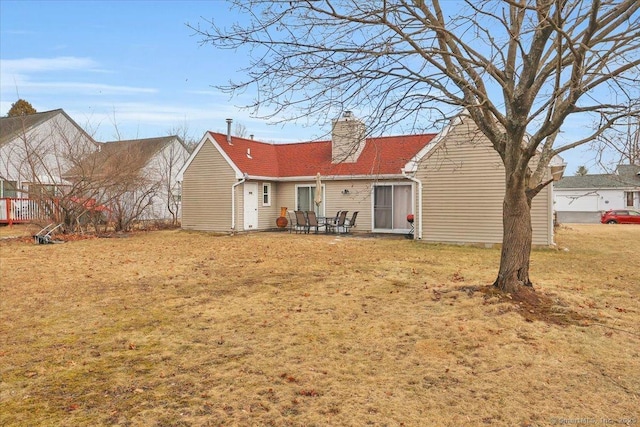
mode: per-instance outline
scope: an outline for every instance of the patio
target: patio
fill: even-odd
[[[324,233],[347,234],[351,231],[351,229],[356,227],[356,222],[358,211],[353,212],[349,218],[349,211],[341,210],[336,213],[334,217],[316,216],[315,211],[287,211],[289,220],[288,227],[290,232],[309,234],[312,228],[317,235],[324,228]]]

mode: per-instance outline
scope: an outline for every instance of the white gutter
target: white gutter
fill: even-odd
[[[236,232],[236,226],[235,215],[236,211],[235,206],[235,193],[236,187],[242,184],[247,180],[248,176],[247,174],[244,174],[244,177],[239,181],[233,184],[231,189],[232,203],[232,215],[231,232],[234,233]]]
[[[417,234],[414,234],[414,240],[417,236],[418,241],[422,239],[423,211],[423,198],[422,194],[423,190],[423,186],[422,181],[417,178],[407,175],[405,169],[402,169],[402,175],[406,178],[418,184],[418,224],[417,226],[418,230]]]
[[[336,181],[359,180],[370,180],[373,178],[378,180],[401,179],[406,177],[402,174],[385,174],[369,175],[363,174],[361,175],[322,175],[322,181]],[[262,181],[284,182],[316,181],[316,175],[310,176],[277,177],[269,176],[264,176],[252,175],[247,177],[247,179]]]

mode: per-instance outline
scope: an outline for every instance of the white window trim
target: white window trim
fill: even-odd
[[[624,195],[623,196],[624,200],[624,204],[626,208],[635,208],[635,201],[636,197],[635,192],[631,191],[624,191]],[[628,203],[629,199],[629,195],[631,195],[631,204]]]
[[[371,185],[370,193],[371,207],[371,226],[372,232],[380,233],[403,234],[410,232],[410,228],[398,228],[388,229],[374,228],[375,220],[375,188],[385,186],[409,185],[411,188],[411,202],[412,210],[415,216],[416,204],[416,196],[415,191],[416,191],[414,183],[409,181],[388,181],[386,182],[378,182]]]
[[[296,184],[295,187],[294,203],[296,208],[293,210],[296,210],[299,205],[298,200],[298,188],[302,187],[309,188],[316,188],[316,187],[315,183],[311,184]],[[321,186],[322,195],[323,195],[322,211],[317,215],[321,216],[325,216],[326,214],[326,193],[325,189],[326,189],[324,182]]]
[[[273,204],[271,202],[272,198],[271,183],[262,183],[261,192],[261,196],[262,206],[269,207]],[[267,202],[265,203],[264,199],[265,193],[267,196]],[[265,188],[267,188],[267,192],[266,193],[264,192]]]

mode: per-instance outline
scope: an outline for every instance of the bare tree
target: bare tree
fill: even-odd
[[[180,216],[181,198],[181,184],[177,180],[177,173],[187,160],[189,151],[181,138],[177,135],[173,135],[175,142],[168,145],[161,152],[156,166],[157,174],[161,181],[160,188],[160,194],[163,199],[167,209],[171,216],[171,225],[178,225]]]
[[[615,164],[640,165],[640,116],[628,116],[625,121],[603,133],[596,143],[600,163],[606,165],[604,158],[613,153]]]
[[[531,284],[529,273],[532,232],[530,208],[533,197],[551,182],[544,177],[552,157],[593,140],[631,113],[638,112],[640,24],[640,3],[636,0],[466,0],[455,1],[391,0],[368,2],[357,0],[295,0],[291,1],[232,0],[243,21],[225,29],[210,21],[211,29],[193,28],[203,36],[203,42],[219,48],[248,50],[250,61],[239,75],[245,79],[219,88],[236,94],[254,87],[259,95],[249,106],[255,115],[282,121],[315,118],[323,123],[354,105],[363,106],[373,128],[381,129],[399,123],[414,126],[426,119],[433,120],[433,113],[449,114],[455,109],[464,108],[501,157],[505,172],[505,196],[503,206],[503,243],[499,270],[494,285],[511,293]],[[558,136],[568,118],[595,120],[596,127],[578,140],[564,141]]]
[[[193,136],[193,134],[190,130],[187,122],[182,125],[174,126],[166,130],[166,135],[173,136],[177,136],[182,142],[185,147],[189,153],[192,153],[199,143],[199,139]]]
[[[241,138],[246,138],[247,136],[247,129],[245,125],[239,122],[236,122],[235,127],[235,133],[234,131],[235,136],[237,136]]]
[[[155,219],[153,210],[155,200],[161,197],[163,181],[154,168],[147,168],[149,157],[149,146],[142,140],[136,141],[116,141],[103,144],[100,151],[86,161],[97,164],[97,170],[92,179],[104,190],[103,199],[104,203],[110,208],[110,215],[115,231],[130,231],[137,222],[148,219]]]

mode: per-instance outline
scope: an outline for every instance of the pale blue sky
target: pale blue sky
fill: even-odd
[[[229,16],[227,4],[222,1],[26,1],[0,0],[0,114],[5,115],[13,102],[20,97],[26,99],[39,111],[62,108],[79,124],[94,133],[98,140],[117,139],[116,124],[123,139],[166,135],[171,128],[187,126],[190,134],[198,140],[206,130],[226,131],[225,118],[230,117],[243,124],[260,139],[281,141],[310,139],[314,130],[304,130],[294,126],[296,135],[288,128],[286,134],[280,126],[268,126],[262,121],[250,119],[247,112],[234,107],[242,103],[242,99],[230,99],[228,95],[217,92],[211,85],[227,82],[238,68],[238,56],[232,52],[215,50],[210,46],[200,46],[200,40],[186,24],[198,25],[204,18],[222,20]]]
[[[20,98],[27,99],[39,112],[62,108],[79,124],[101,141],[161,136],[176,128],[187,128],[190,136],[198,141],[207,130],[226,132],[225,118],[230,117],[247,127],[247,134],[254,134],[257,140],[280,142],[309,140],[320,136],[329,129],[305,128],[301,125],[271,126],[260,120],[252,119],[248,112],[235,107],[247,102],[216,91],[212,86],[226,82],[234,76],[244,59],[240,54],[200,45],[201,37],[195,36],[186,24],[205,24],[203,18],[231,22],[238,18],[229,13],[226,1],[28,1],[0,0],[0,115],[5,115],[13,102]],[[567,173],[572,174],[582,163],[595,173],[591,155],[583,149],[562,155],[568,164]],[[565,131],[571,132],[570,124]]]

